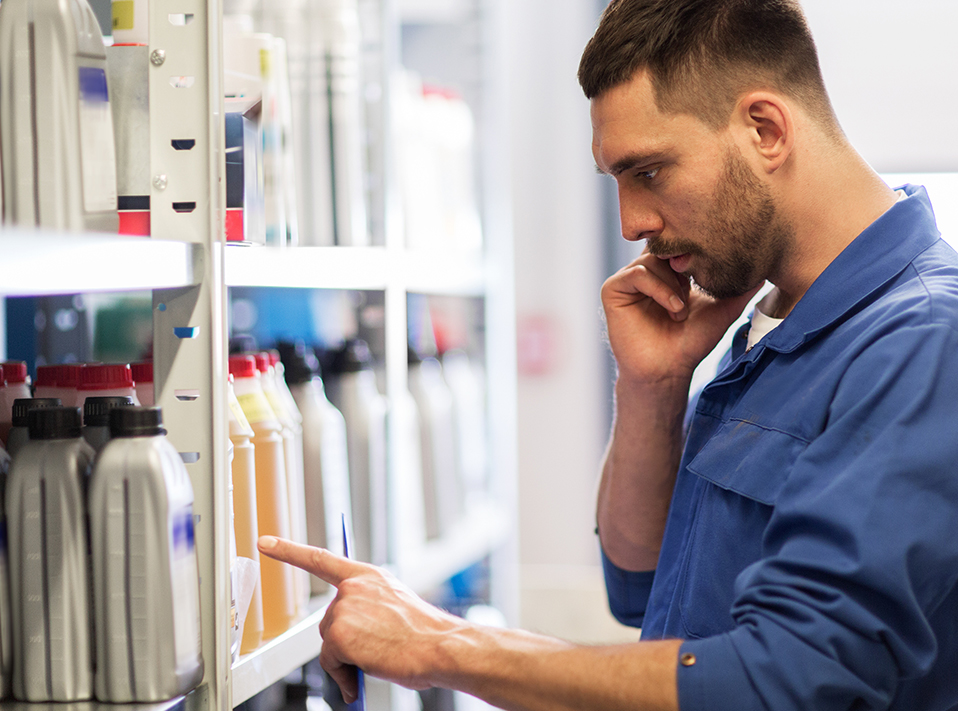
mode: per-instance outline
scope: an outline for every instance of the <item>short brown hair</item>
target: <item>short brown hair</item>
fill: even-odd
[[[726,125],[739,95],[751,88],[775,89],[797,100],[828,129],[839,130],[821,75],[816,46],[797,0],[611,0],[603,14],[597,30],[584,49],[577,76],[587,98],[591,99],[631,79],[641,70],[648,70],[659,110],[669,113],[686,113],[697,117],[716,130]]]

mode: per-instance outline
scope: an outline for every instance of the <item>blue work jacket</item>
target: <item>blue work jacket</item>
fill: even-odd
[[[684,638],[678,670],[679,700],[683,711],[882,709],[930,711],[958,708],[958,256],[939,236],[925,189],[906,185],[906,196],[863,232],[824,270],[783,323],[745,353],[746,325],[735,335],[730,361],[695,402],[656,572],[630,574],[604,559],[610,604],[618,619],[643,628],[643,639]]]

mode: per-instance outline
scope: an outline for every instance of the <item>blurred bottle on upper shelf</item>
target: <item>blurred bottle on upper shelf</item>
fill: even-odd
[[[150,212],[152,185],[151,164],[149,72],[152,66],[149,59],[149,0],[112,0],[111,7],[113,44],[106,48],[108,77],[111,91],[115,142],[119,221],[120,234],[148,236],[152,233]]]
[[[113,126],[106,73],[106,53],[98,21],[86,0],[5,0],[0,6],[0,149],[3,191],[3,220],[6,224],[64,230],[118,232],[116,165]]]
[[[283,3],[261,2],[256,15],[257,29],[285,38],[288,47],[293,146],[299,162],[295,169],[297,193],[302,197],[298,206],[301,244],[320,246],[364,246],[370,243],[368,213],[366,201],[366,122],[363,108],[362,33],[357,0],[296,0]]]
[[[475,172],[475,122],[469,105],[453,90],[424,84],[416,73],[404,70],[394,74],[394,116],[393,135],[397,173],[405,224],[406,244],[410,249],[471,251],[481,249],[483,240],[479,214]]]
[[[224,78],[227,118],[227,176],[228,206],[234,210],[242,205],[244,224],[241,229],[228,230],[228,241],[262,242],[279,247],[298,244],[299,239],[292,127],[293,113],[285,39],[268,33],[254,31],[253,14],[257,5],[253,2],[234,0],[224,6]],[[255,126],[256,143],[252,146],[248,145],[239,115]],[[263,230],[261,239],[255,212],[262,201]],[[250,164],[255,154],[259,169],[251,174]],[[238,204],[233,194],[242,194],[242,203]],[[248,185],[251,175],[255,177],[255,185]]]

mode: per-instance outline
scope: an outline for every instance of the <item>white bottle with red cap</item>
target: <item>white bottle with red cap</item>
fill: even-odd
[[[142,406],[151,406],[155,405],[155,401],[153,371],[153,361],[143,361],[131,364],[132,377],[133,377],[137,398]]]
[[[82,407],[82,403],[78,401],[77,385],[80,371],[83,366],[78,363],[56,365],[39,365],[36,370],[37,378],[34,396],[38,398],[56,398],[61,400],[63,406]]]
[[[87,397],[130,396],[136,406],[140,405],[135,388],[130,364],[91,364],[83,365],[78,374],[77,391],[78,406],[82,408]]]
[[[26,363],[19,361],[7,361],[0,365],[0,442],[6,445],[9,432],[12,425],[12,413],[14,400],[32,397]]]

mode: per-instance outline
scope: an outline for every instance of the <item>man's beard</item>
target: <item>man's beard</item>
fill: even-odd
[[[755,177],[742,157],[730,150],[726,156],[722,178],[717,186],[702,233],[707,241],[706,246],[681,239],[651,238],[647,245],[652,254],[668,255],[691,254],[693,258],[690,273],[692,280],[702,291],[718,300],[743,295],[777,271],[781,261],[792,240],[793,230],[790,224],[779,219],[769,189]]]

